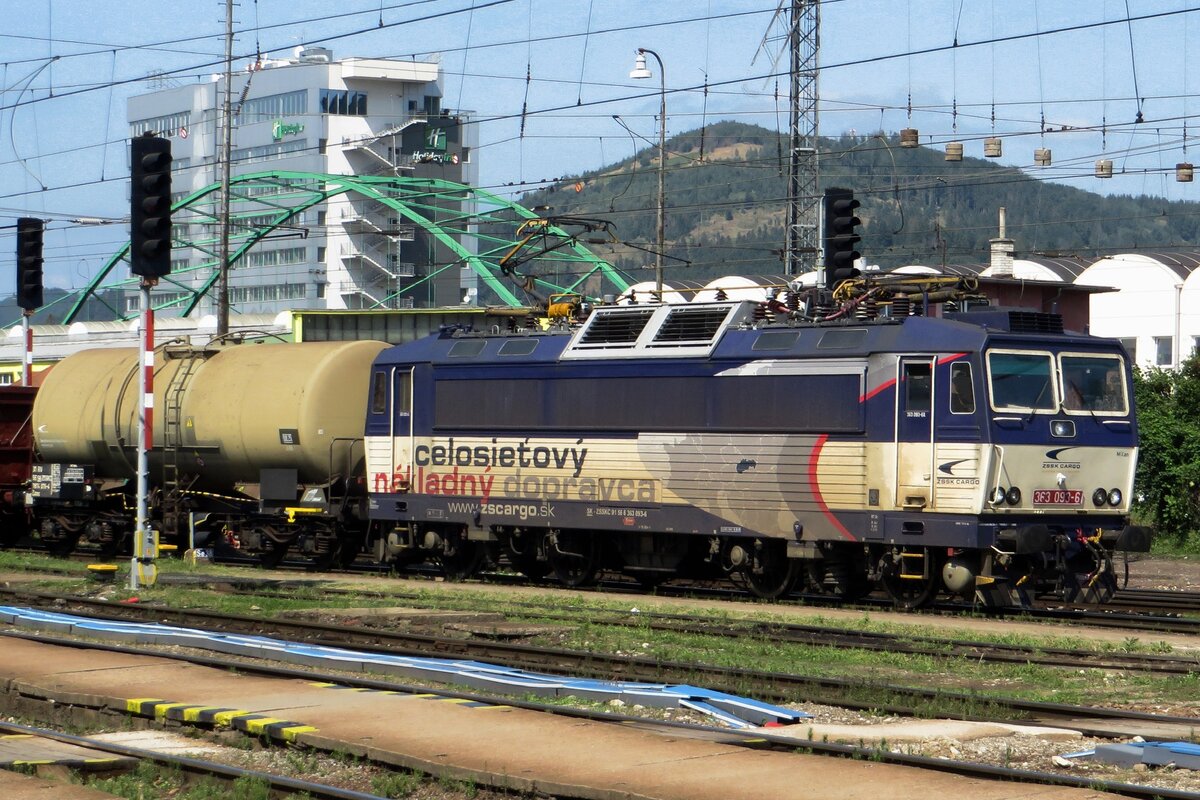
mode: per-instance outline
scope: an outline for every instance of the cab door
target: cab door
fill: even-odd
[[[934,461],[934,375],[935,358],[930,356],[903,356],[898,361],[895,437],[896,463],[896,506],[912,510],[931,507],[933,503]]]
[[[365,450],[371,492],[384,494],[405,491],[411,478],[412,428],[412,367],[381,364],[372,369],[369,404],[365,430]]]
[[[413,369],[409,367],[394,367],[391,376],[391,395],[389,405],[391,412],[389,416],[390,433],[391,463],[394,467],[396,474],[404,476],[406,482],[411,483],[416,474],[413,456],[415,446],[412,419],[413,397]]]

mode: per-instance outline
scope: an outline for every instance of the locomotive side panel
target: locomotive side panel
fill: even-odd
[[[864,448],[861,442],[829,442],[818,436],[774,437],[695,433],[691,434],[648,434],[633,438],[586,439],[479,437],[468,436],[368,438],[368,464],[373,488],[381,492],[394,478],[386,460],[394,453],[402,485],[411,486],[405,497],[408,513],[420,517],[480,526],[529,524],[532,520],[594,528],[716,535],[727,533],[794,539],[798,526],[819,538],[851,538],[829,512],[830,506],[861,508],[865,469]]]

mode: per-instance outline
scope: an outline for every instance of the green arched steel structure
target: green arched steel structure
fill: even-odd
[[[426,265],[426,272],[363,308],[382,308],[447,270],[469,267],[499,304],[529,306],[536,295],[570,292],[592,299],[626,290],[630,283],[608,262],[595,255],[576,240],[575,235],[554,224],[537,225],[538,246],[525,248],[529,220],[540,219],[533,211],[475,187],[432,178],[339,175],[288,171],[267,171],[233,176],[230,193],[230,270],[241,268],[248,253],[261,241],[287,237],[306,238],[312,224],[295,225],[298,216],[339,196],[370,206],[376,219],[383,214],[421,229],[448,259]],[[219,280],[219,216],[220,184],[212,184],[181,199],[173,207],[175,252],[201,256],[176,265],[151,296],[156,310],[176,309],[187,317]],[[72,303],[63,321],[73,322],[90,298],[95,298],[119,319],[131,318],[106,300],[104,290],[137,286],[137,277],[116,276],[122,265],[128,267],[128,243],[108,259],[89,285],[55,303]],[[396,232],[367,222],[369,214],[354,217],[369,228],[356,234],[384,238]],[[520,281],[510,276],[512,264],[520,261]]]

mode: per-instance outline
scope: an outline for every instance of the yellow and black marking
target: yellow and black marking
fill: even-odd
[[[263,736],[289,742],[295,741],[298,734],[316,732],[315,727],[246,710],[172,702],[156,698],[135,698],[126,700],[126,708],[130,713],[159,720],[172,720],[232,728],[256,736]]]
[[[360,693],[370,693],[390,695],[397,695],[428,700],[438,700],[469,708],[510,708],[510,706],[489,703],[462,698],[448,697],[442,695],[429,693],[415,693],[392,690],[378,690],[360,687],[353,687],[332,683],[321,682],[310,684],[317,687]]]
[[[89,747],[65,743],[31,734],[0,734],[0,768],[6,769],[18,766],[61,766],[83,771],[109,769],[133,764],[137,760],[127,756],[111,756]],[[93,757],[86,753],[97,753]]]

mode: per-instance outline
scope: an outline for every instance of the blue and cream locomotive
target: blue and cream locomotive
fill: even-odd
[[[880,585],[902,607],[917,607],[944,593],[1005,605],[1048,591],[1069,599],[1106,600],[1116,588],[1113,552],[1149,549],[1149,531],[1129,524],[1130,497],[1138,451],[1129,359],[1117,341],[1064,332],[1057,315],[987,307],[938,317],[905,314],[897,301],[889,315],[802,314],[779,303],[725,300],[705,303],[623,305],[597,308],[578,326],[565,330],[482,334],[456,330],[384,350],[372,366],[365,446],[371,547],[381,561],[434,559],[452,576],[467,576],[498,554],[521,572],[582,586],[603,571],[620,571],[650,586],[674,578],[732,577],[761,597],[778,597],[799,586],[849,599]]]

